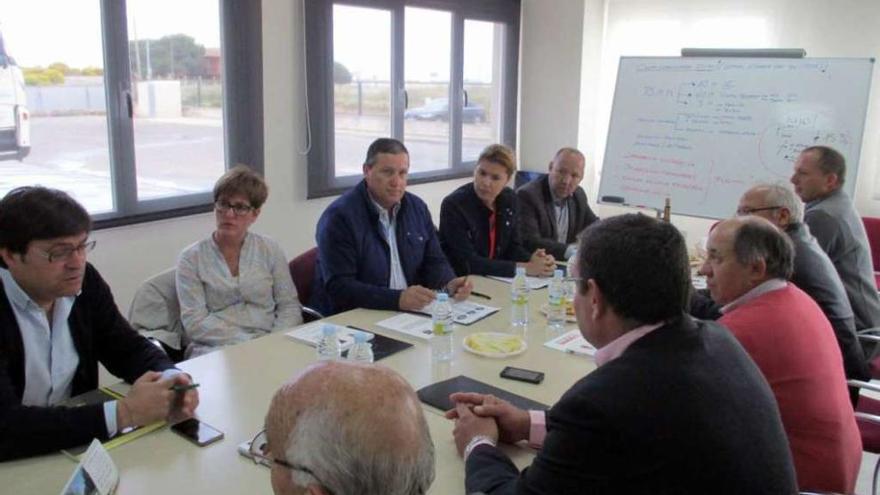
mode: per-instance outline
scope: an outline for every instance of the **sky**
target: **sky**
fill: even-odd
[[[103,67],[100,4],[99,0],[0,0],[0,31],[3,35],[8,53],[22,66],[46,66],[54,62],[62,62],[72,67],[82,68],[88,66]],[[184,33],[195,38],[196,42],[207,47],[220,47],[219,9],[217,0],[128,0],[128,23],[129,39],[135,39],[135,28],[137,37],[154,39],[170,34]]]

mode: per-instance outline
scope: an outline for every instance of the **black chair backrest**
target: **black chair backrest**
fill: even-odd
[[[517,189],[530,182],[546,175],[547,174],[543,172],[531,171],[525,171],[521,170],[516,172],[514,182],[514,188]]]

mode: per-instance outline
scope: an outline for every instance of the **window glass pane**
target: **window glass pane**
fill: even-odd
[[[225,169],[224,136],[223,123],[219,4],[216,0],[128,0],[127,7],[132,90],[134,103],[134,131],[138,200],[159,198],[208,191]]]
[[[404,114],[405,120],[404,130],[405,142],[411,157],[411,172],[449,168],[449,137],[450,133],[449,114],[450,60],[451,52],[451,12],[406,7],[405,12],[405,85],[408,96],[408,107]]]
[[[463,86],[466,98],[462,115],[462,162],[475,161],[484,147],[490,144],[500,142],[500,110],[502,106],[502,68],[504,24],[470,20],[464,20],[464,47]]]
[[[335,140],[335,177],[360,175],[366,151],[370,143],[377,138],[391,136],[391,15],[391,11],[341,5],[333,5],[334,102]]]
[[[29,0],[25,1],[0,1],[0,69],[0,197],[18,186],[39,184],[68,191],[92,213],[113,211],[103,66],[103,55],[99,1],[60,2],[56,0]]]

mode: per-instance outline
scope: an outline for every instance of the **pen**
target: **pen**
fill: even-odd
[[[168,389],[177,392],[184,392],[198,387],[201,385],[198,383],[192,383],[187,385],[175,384]]]
[[[491,300],[492,298],[488,295],[475,291],[471,291],[470,295],[486,299],[487,300]]]

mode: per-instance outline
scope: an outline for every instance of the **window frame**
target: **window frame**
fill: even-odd
[[[400,139],[406,144],[403,115],[406,108],[404,65],[404,14],[406,6],[449,11],[452,17],[451,34],[450,80],[449,149],[450,167],[409,174],[408,184],[418,184],[467,177],[473,173],[476,160],[462,161],[462,124],[464,41],[464,24],[467,19],[504,24],[506,28],[503,45],[502,103],[498,119],[500,143],[515,148],[517,124],[520,0],[484,0],[477,2],[466,0],[311,0],[304,3],[308,100],[308,122],[312,137],[308,157],[308,176],[307,199],[337,195],[351,188],[362,179],[359,175],[336,178],[335,173],[335,126],[333,68],[333,4],[381,9],[391,11],[391,85],[394,89],[390,99],[392,137]]]
[[[126,0],[100,0],[104,58],[104,76],[110,162],[110,178],[114,207],[114,211],[92,214],[95,230],[190,215],[213,210],[213,197],[211,191],[147,200],[138,200],[133,113]],[[262,17],[260,1],[218,0],[220,15],[220,39],[223,64],[221,79],[223,87],[224,170],[237,163],[244,163],[262,174],[264,168],[262,64]]]

